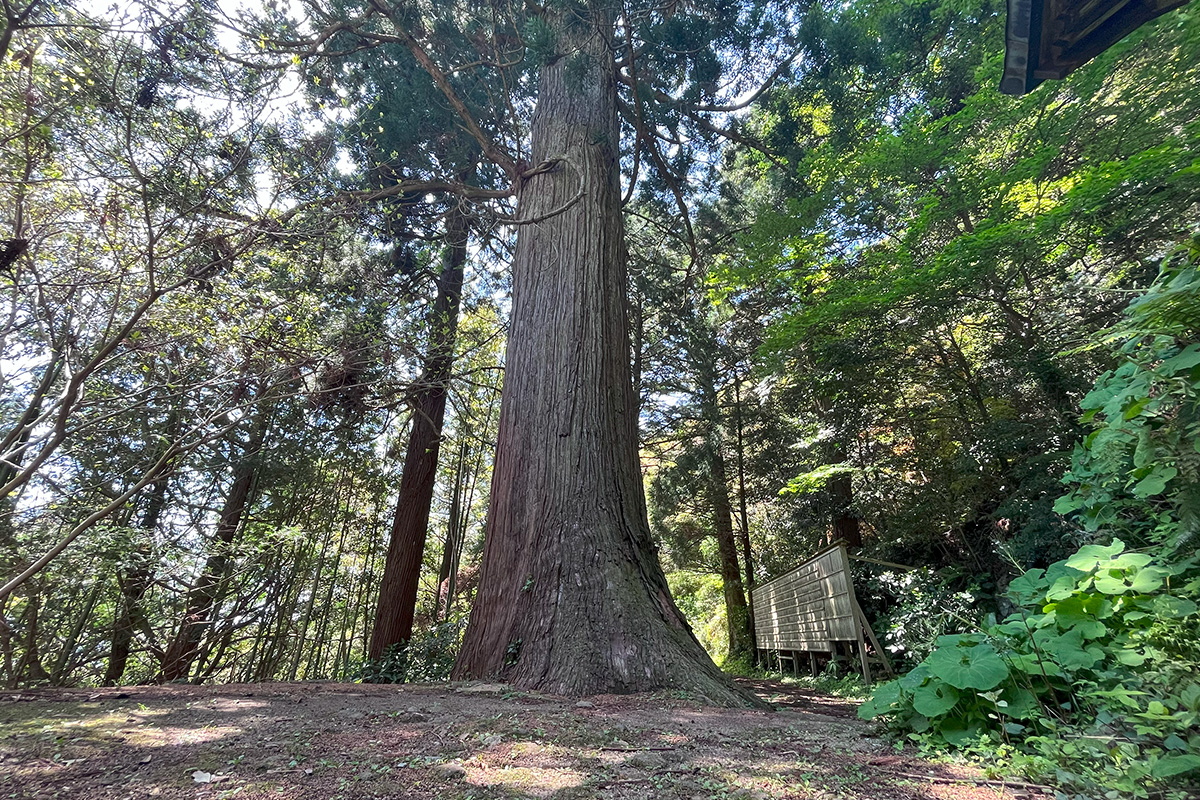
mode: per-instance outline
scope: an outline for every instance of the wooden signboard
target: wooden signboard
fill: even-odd
[[[832,652],[834,641],[852,641],[856,639],[855,620],[851,598],[851,587],[844,548],[837,546],[823,552],[789,572],[756,588],[752,591],[756,640],[760,649]]]
[[[876,652],[884,660],[885,670],[891,671],[880,646],[865,619],[855,597],[845,548],[839,544],[828,548],[789,572],[754,589],[752,593],[756,642],[759,649],[780,653],[801,651],[835,653],[835,642],[853,642],[857,644],[865,680],[870,681],[864,635],[869,636]]]
[[[1061,79],[1148,21],[1185,4],[1188,0],[1008,0],[1005,66],[1000,88],[1002,92],[1013,95],[1022,95],[1034,89],[1045,79]]]

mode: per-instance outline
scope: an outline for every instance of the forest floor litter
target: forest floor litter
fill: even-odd
[[[746,683],[779,710],[772,712],[710,708],[674,692],[572,699],[515,691],[498,684],[377,685],[314,683],[52,689],[0,693],[0,798],[94,800],[219,800],[309,800],[543,798],[678,798],[682,800],[911,800],[1015,800],[1042,796],[1039,787],[1001,784],[965,767],[927,762],[895,748],[854,717],[855,703],[772,680]]]

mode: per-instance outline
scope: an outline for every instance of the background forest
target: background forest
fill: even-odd
[[[991,730],[1038,775],[1070,762],[1059,779],[1141,792],[1200,767],[1195,539],[1198,520],[1200,321],[1200,18],[1188,6],[1142,28],[1072,75],[1017,99],[1002,95],[1003,4],[954,0],[855,0],[798,5],[789,14],[791,57],[755,67],[770,88],[719,114],[675,125],[665,113],[686,99],[646,84],[624,158],[634,370],[648,511],[673,594],[712,657],[732,672],[755,669],[747,592],[840,538],[856,553],[858,594],[893,660],[911,671],[867,706],[928,744],[965,747]],[[105,10],[80,3],[5,2],[0,62],[0,678],[7,687],[172,681],[431,680],[447,678],[476,588],[500,398],[515,225],[499,171],[457,125],[402,41],[347,29],[354,2],[235,11],[203,0]],[[666,15],[655,30],[666,48],[642,69],[702,87],[721,73],[705,56],[716,13],[703,4]],[[512,85],[458,71],[448,77],[470,102],[523,108],[550,34],[532,20],[503,43]],[[407,630],[382,631],[376,615],[394,591],[387,569],[416,586]],[[1066,758],[1050,742],[1087,718],[1112,740]],[[1008,648],[1003,677],[948,680],[936,669],[940,651],[985,671]],[[450,53],[476,34],[429,22],[428,38]],[[478,124],[497,137],[517,136],[501,110]],[[389,567],[389,541],[421,556]]]

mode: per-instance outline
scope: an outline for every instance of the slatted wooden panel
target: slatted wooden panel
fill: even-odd
[[[827,550],[789,572],[756,588],[753,593],[755,631],[759,648],[773,650],[832,651],[834,641],[856,641],[858,637],[853,607],[851,582],[847,569],[847,557],[843,547],[839,546]]]

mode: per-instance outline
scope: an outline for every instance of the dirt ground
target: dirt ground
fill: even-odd
[[[853,716],[853,704],[769,681],[747,684],[780,709],[772,712],[707,708],[673,693],[596,697],[583,701],[519,692],[492,684],[370,685],[322,683],[144,687],[92,690],[43,690],[0,694],[0,798],[138,799],[344,800],[407,798],[557,798],[678,798],[682,800],[758,799],[985,800],[1041,797],[1036,789],[985,784],[979,774],[902,755]]]

